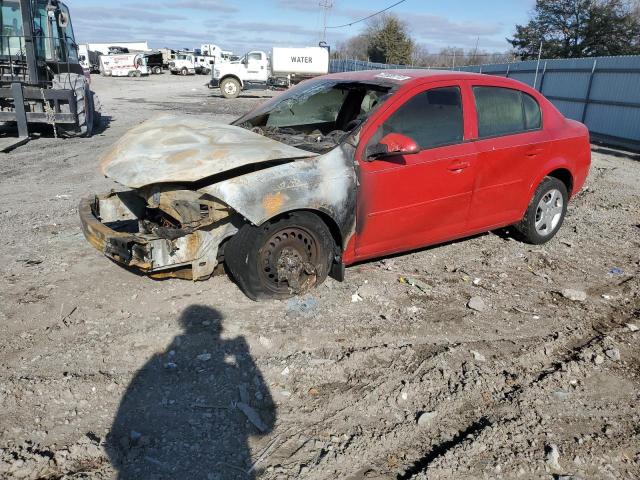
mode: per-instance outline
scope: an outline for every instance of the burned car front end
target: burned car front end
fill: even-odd
[[[79,208],[83,232],[92,245],[118,264],[158,278],[176,277],[198,280],[209,278],[224,258],[225,245],[244,227],[249,225],[257,227],[295,211],[315,212],[335,237],[335,259],[339,263],[342,250],[355,230],[357,175],[354,160],[357,128],[391,88],[380,85],[362,85],[358,83],[320,80],[297,87],[273,99],[230,125],[213,123],[202,119],[165,114],[155,117],[127,132],[101,162],[104,175],[122,186],[123,190],[93,196],[82,201]]]
[[[223,241],[237,232],[240,219],[228,207],[205,194],[199,194],[193,191],[165,186],[132,191],[113,192],[82,200],[79,210],[84,235],[91,244],[115,262],[158,278],[170,276],[197,280],[209,278],[218,264],[219,248]]]

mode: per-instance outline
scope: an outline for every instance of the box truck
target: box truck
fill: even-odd
[[[149,75],[149,70],[144,53],[129,53],[131,54],[107,55],[100,56],[100,70],[102,75],[118,77],[126,76],[131,77],[139,77]]]
[[[282,87],[286,88],[307,78],[327,74],[329,69],[329,50],[324,47],[308,47],[304,48],[273,48],[270,57],[264,51],[250,51],[238,61],[215,64],[210,84],[211,88],[220,87],[222,94],[225,98],[236,98],[242,90],[253,87]]]

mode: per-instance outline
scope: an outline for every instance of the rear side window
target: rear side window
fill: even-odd
[[[461,93],[459,87],[446,87],[433,89],[417,94],[400,107],[383,125],[383,136],[392,133],[398,133],[409,137],[416,141],[421,149],[433,148],[463,142],[464,126]]]
[[[541,128],[541,112],[537,101],[529,95],[518,90],[496,87],[473,87],[478,117],[479,138],[484,138],[517,133]]]

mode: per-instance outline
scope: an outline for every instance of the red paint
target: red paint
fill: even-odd
[[[456,239],[516,223],[522,218],[537,186],[545,176],[559,169],[568,171],[573,179],[572,198],[582,187],[588,174],[591,158],[588,130],[584,125],[566,118],[541,94],[522,83],[505,78],[458,72],[434,72],[411,70],[392,72],[412,78],[396,82],[399,86],[391,99],[368,119],[361,132],[356,157],[359,169],[359,182],[356,234],[351,238],[343,255],[343,261],[348,264],[371,258],[410,250]],[[458,144],[422,150],[415,153],[367,161],[365,148],[378,129],[394,112],[415,95],[431,88],[458,87],[462,93],[464,125],[464,140]],[[542,115],[542,128],[515,134],[479,139],[473,86],[497,86],[525,92],[539,103]],[[358,72],[330,76],[339,79],[373,81],[380,72]],[[408,146],[406,137],[400,139],[384,137],[390,151],[402,150]]]
[[[385,145],[388,154],[404,154],[408,155],[418,152],[419,148],[414,140],[403,135],[395,133],[390,133],[380,140],[379,144]]]

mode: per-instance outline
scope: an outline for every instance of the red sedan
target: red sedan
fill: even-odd
[[[94,197],[81,205],[81,216],[87,238],[112,259],[155,276],[179,275],[196,280],[209,277],[218,263],[225,261],[236,282],[251,298],[282,297],[300,293],[323,282],[329,274],[341,279],[346,264],[445,242],[513,224],[523,240],[537,245],[551,240],[562,225],[569,200],[583,187],[592,160],[587,127],[565,117],[538,92],[512,79],[466,73],[412,70],[339,73],[307,81],[261,105],[229,126],[167,116],[149,121],[125,136],[103,163],[104,173],[133,191]]]

